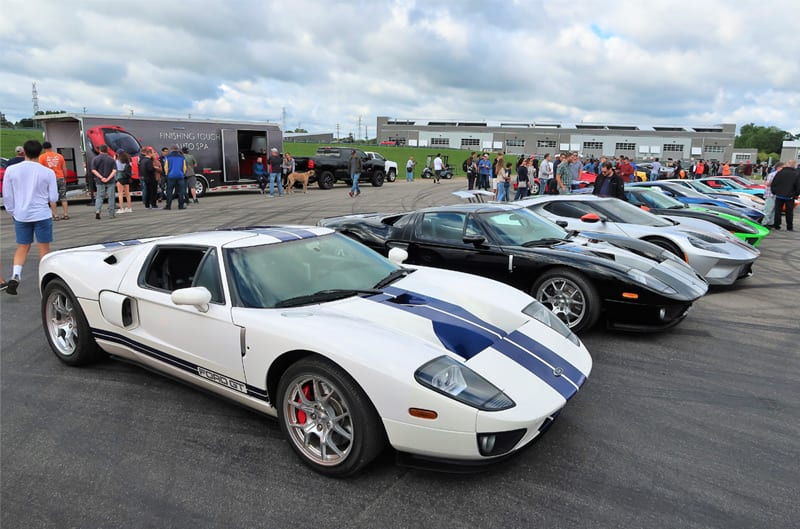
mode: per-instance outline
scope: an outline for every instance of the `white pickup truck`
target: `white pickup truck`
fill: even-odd
[[[380,153],[368,151],[364,151],[368,158],[384,162],[385,179],[390,182],[395,182],[398,172],[398,167],[397,163],[389,160],[386,160]]]

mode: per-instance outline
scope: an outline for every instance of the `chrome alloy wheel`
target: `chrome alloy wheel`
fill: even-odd
[[[53,346],[58,349],[58,353],[64,356],[72,356],[78,349],[78,327],[76,323],[76,310],[70,297],[64,292],[60,290],[54,290],[48,295],[46,306],[46,328]]]
[[[298,449],[309,459],[322,466],[334,466],[345,460],[352,449],[354,441],[353,426],[349,405],[339,389],[328,380],[320,376],[306,374],[293,379],[284,395],[284,414],[289,437]]]
[[[573,328],[583,320],[586,314],[587,306],[584,293],[576,283],[564,277],[554,277],[540,285],[536,293],[536,298],[560,318],[568,327]]]

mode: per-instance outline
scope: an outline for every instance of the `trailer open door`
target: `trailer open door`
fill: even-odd
[[[221,131],[222,157],[223,157],[224,179],[225,182],[238,182],[240,178],[240,164],[237,131],[233,129],[223,129]]]

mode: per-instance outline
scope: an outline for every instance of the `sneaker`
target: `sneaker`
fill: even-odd
[[[193,199],[193,203],[195,204],[198,204],[199,202],[199,200],[197,199]]]
[[[101,216],[100,218],[100,213],[98,212],[95,213],[95,218],[98,220],[100,220]]]
[[[20,281],[20,277],[18,275],[14,275],[11,280],[7,281],[6,292],[11,295],[17,295],[17,289]]]
[[[351,198],[354,197],[354,193],[351,191],[348,193]]]

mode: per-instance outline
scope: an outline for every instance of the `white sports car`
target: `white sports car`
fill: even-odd
[[[645,240],[668,250],[683,259],[711,285],[729,285],[752,274],[752,264],[760,255],[760,251],[740,241],[724,229],[707,221],[685,217],[657,216],[616,198],[604,198],[591,195],[573,195],[546,196],[525,200],[520,203],[553,221],[565,223],[566,228],[583,232],[596,232],[616,234]]]
[[[333,476],[351,475],[369,463],[388,443],[402,454],[457,463],[491,462],[515,452],[539,435],[585,382],[593,363],[583,343],[545,307],[518,289],[480,277],[438,269],[400,265],[407,254],[396,248],[388,259],[349,238],[322,227],[281,226],[234,229],[88,246],[49,253],[40,263],[41,313],[46,337],[57,358],[70,365],[87,364],[108,354],[131,360],[229,398],[278,419],[295,452],[316,471]]]

